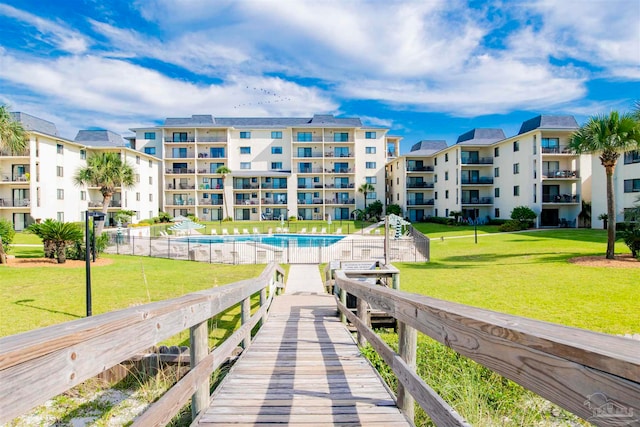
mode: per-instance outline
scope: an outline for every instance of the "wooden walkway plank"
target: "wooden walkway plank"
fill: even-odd
[[[231,426],[327,426],[411,426],[396,406],[394,397],[366,358],[362,356],[351,333],[339,321],[334,297],[312,292],[302,292],[303,286],[294,286],[295,294],[279,296],[274,300],[269,317],[250,346],[239,359],[213,395],[209,407],[199,416],[193,425],[214,427]]]

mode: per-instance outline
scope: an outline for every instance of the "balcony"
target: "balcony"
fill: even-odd
[[[569,146],[564,145],[566,146],[543,147],[541,147],[541,150],[542,154],[568,154],[572,155],[574,154],[569,147]]]
[[[478,158],[472,157],[462,157],[461,160],[461,164],[464,165],[489,165],[493,164],[495,158],[491,157],[482,157]]]
[[[472,198],[462,198],[461,203],[461,204],[466,205],[489,205],[493,204],[493,198],[491,197],[474,197]]]
[[[258,201],[254,199],[235,199],[235,205],[258,205]]]
[[[493,177],[480,177],[478,178],[462,178],[461,180],[461,184],[464,185],[490,185],[494,183],[494,181]]]
[[[179,140],[174,140],[174,138],[172,137],[165,137],[164,140],[165,143],[191,143],[195,142],[195,137],[191,136],[190,136],[185,139]]]
[[[320,168],[304,167],[299,167],[298,169],[298,173],[322,173],[324,169]]]
[[[194,174],[196,170],[195,169],[181,168],[167,168],[166,171],[167,174]]]
[[[205,152],[201,152],[196,156],[200,159],[225,159],[227,158],[226,155],[217,155],[211,156],[210,153]]]
[[[313,152],[309,153],[294,153],[293,157],[296,158],[321,158],[323,157],[323,153],[321,152]]]
[[[2,178],[2,182],[7,183],[25,183],[29,182],[29,180],[26,175],[13,175],[11,176],[7,175],[3,175]]]
[[[434,170],[434,166],[407,166],[407,171],[410,172],[433,172]]]
[[[262,198],[261,201],[262,204],[267,205],[285,205],[288,203],[286,198],[284,199],[275,200],[270,198]]]
[[[223,205],[223,200],[221,199],[200,199],[199,201],[199,205],[203,205],[208,206],[212,205],[217,206]]]
[[[194,206],[195,204],[195,200],[191,198],[187,198],[189,199],[176,199],[172,201],[168,201],[167,203],[168,205],[181,206]]]
[[[88,202],[88,207],[91,208],[102,208],[103,206],[103,202],[91,201]],[[117,207],[118,208],[122,207],[122,203],[121,200],[111,200],[109,204],[109,208]]]
[[[350,173],[354,173],[354,169],[352,168],[336,168],[332,169],[326,169],[325,172],[328,173],[334,173],[343,174]]]
[[[578,194],[563,194],[555,195],[543,194],[542,198],[543,203],[571,204],[580,203],[580,198]]]
[[[30,199],[20,199],[8,200],[0,199],[0,207],[30,207]]]
[[[254,190],[259,188],[259,185],[256,183],[246,184],[234,183],[233,188],[233,189],[238,190]]]
[[[26,150],[22,151],[18,152],[19,151],[5,150],[0,150],[0,157],[29,157],[30,155],[30,150]]]
[[[557,170],[553,171],[543,171],[543,179],[575,179],[579,178],[579,171],[573,170]]]
[[[208,143],[206,142],[213,143],[219,142],[226,143],[227,141],[227,137],[225,136],[198,136],[196,140],[196,142],[201,143]]]
[[[353,183],[349,183],[347,184],[325,184],[324,186],[325,188],[336,189],[351,189],[355,188],[355,184]]]
[[[420,206],[425,205],[429,206],[435,204],[435,200],[433,199],[422,200],[418,199],[419,200],[408,200],[407,202],[407,206]]]
[[[284,184],[279,184],[275,186],[274,187],[273,183],[268,183],[264,182],[262,183],[261,184],[261,188],[264,189],[287,189],[287,187],[286,183]]]
[[[171,184],[167,184],[167,189],[170,190],[186,190],[195,189],[195,185],[189,184],[181,184],[175,185]]]
[[[354,157],[354,153],[352,152],[345,153],[325,152],[325,157],[338,158],[350,158]]]
[[[339,199],[341,200],[333,199],[326,199],[324,200],[325,204],[342,205],[351,204],[355,204],[355,199]]]
[[[434,183],[422,182],[407,182],[407,188],[412,189],[419,189],[428,188],[426,189],[434,188],[435,184]]]

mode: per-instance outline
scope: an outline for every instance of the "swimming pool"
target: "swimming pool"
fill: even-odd
[[[345,236],[335,235],[316,235],[294,234],[273,234],[271,235],[258,234],[254,235],[241,235],[219,236],[191,236],[179,239],[178,241],[193,243],[208,244],[243,242],[255,242],[282,248],[289,247],[327,247],[342,240]]]

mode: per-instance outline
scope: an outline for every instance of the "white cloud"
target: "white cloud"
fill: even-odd
[[[5,4],[0,4],[0,14],[7,16],[34,27],[42,36],[41,41],[51,44],[62,50],[70,53],[77,54],[87,51],[88,47],[91,42],[89,38],[73,30],[62,24],[56,23],[50,20],[44,19],[32,14]]]

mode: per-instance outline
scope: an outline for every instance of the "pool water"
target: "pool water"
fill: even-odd
[[[255,235],[241,235],[219,236],[191,236],[179,239],[184,242],[205,244],[243,242],[255,242],[278,247],[327,247],[343,239],[346,236],[332,235],[316,235],[294,234],[274,234],[270,235],[260,234]]]

